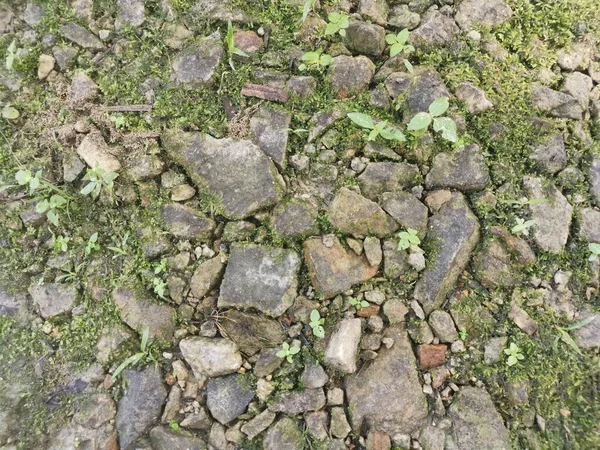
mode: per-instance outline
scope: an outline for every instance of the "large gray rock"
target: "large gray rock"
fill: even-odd
[[[360,0],[358,12],[364,20],[367,20],[382,26],[386,26],[389,9],[386,0]]]
[[[451,155],[447,153],[438,153],[434,158],[432,167],[426,177],[426,186],[428,190],[432,190],[444,188],[455,189],[466,192],[476,191],[484,189],[490,179],[488,170],[478,145],[471,144]]]
[[[562,118],[566,118],[578,120],[582,118],[583,109],[576,98],[568,94],[550,89],[544,86],[537,86],[532,91],[532,98],[534,106],[543,112],[555,117]]]
[[[230,374],[237,371],[242,366],[242,358],[235,343],[228,339],[220,338],[196,337],[190,337],[182,340],[179,344],[180,349],[185,360],[191,367],[197,379],[201,379],[206,376],[213,377]]]
[[[459,274],[464,270],[469,261],[471,253],[479,241],[480,232],[480,226],[476,216],[472,212],[465,198],[459,193],[452,193],[452,199],[444,204],[437,213],[429,219],[429,230],[428,234],[437,244],[436,253],[416,284],[413,295],[415,299],[419,301],[427,314],[440,306],[458,278]]]
[[[45,11],[44,7],[35,2],[32,1],[27,3],[27,5],[23,13],[23,19],[29,26],[34,27],[40,24],[43,19]]]
[[[555,134],[546,141],[533,148],[530,154],[530,159],[534,161],[539,168],[551,174],[555,173],[563,169],[567,164],[567,157],[564,140],[561,134]]]
[[[73,308],[79,297],[78,292],[75,286],[56,283],[47,283],[42,285],[34,284],[29,288],[29,292],[33,300],[33,304],[37,307],[42,318],[46,319],[69,312]]]
[[[218,302],[219,307],[233,306],[240,308],[255,308],[272,317],[277,317],[284,313],[291,305],[296,295],[297,283],[297,277],[300,266],[300,258],[294,251],[272,247],[234,244],[231,249],[231,253],[222,285]]]
[[[224,425],[230,422],[246,411],[247,407],[254,396],[254,390],[250,384],[248,378],[243,375],[232,374],[226,376],[210,379],[207,385],[206,392],[207,397],[206,404],[212,416],[219,422]]]
[[[241,352],[246,355],[250,356],[264,348],[278,347],[285,340],[285,334],[281,325],[277,320],[270,319],[262,315],[247,313],[232,309],[226,313],[221,325],[230,339],[235,342]]]
[[[361,54],[371,56],[380,56],[383,52],[385,48],[385,29],[379,25],[356,21],[352,21],[346,31],[346,36],[344,42],[350,51],[356,54]]]
[[[384,210],[404,228],[411,228],[417,230],[422,237],[427,233],[428,212],[428,208],[413,195],[407,192],[394,192],[392,193],[383,193],[381,200],[381,204]]]
[[[341,55],[334,58],[329,70],[329,77],[331,78],[332,88],[339,96],[344,98],[349,95],[356,94],[365,90],[370,83],[375,73],[376,67],[372,61],[364,55],[354,57]]]
[[[307,202],[299,199],[293,199],[287,203],[279,206],[273,211],[271,218],[271,224],[275,233],[283,238],[300,238],[318,234],[317,217],[317,210]]]
[[[359,256],[352,251],[347,251],[335,237],[331,246],[326,246],[321,238],[312,238],[304,242],[304,257],[308,268],[312,283],[318,293],[326,298],[330,298],[349,289],[355,284],[361,283],[377,275],[378,268],[371,266],[365,255]]]
[[[292,418],[284,417],[274,425],[269,428],[263,440],[263,446],[264,450],[303,450],[305,447],[305,439],[302,432],[296,422]]]
[[[579,229],[580,236],[586,239],[590,242],[600,243],[600,211],[595,210],[591,208],[584,208],[581,212],[580,226]]]
[[[133,370],[125,370],[123,374],[127,387],[125,393],[118,404],[118,410],[116,418],[116,426],[119,436],[120,449],[127,449],[153,425],[160,416],[163,404],[167,396],[167,392],[163,384],[160,373],[154,369],[154,364],[140,372]]]
[[[416,363],[411,344],[402,325],[393,325],[385,331],[384,336],[393,339],[394,343],[391,348],[381,348],[378,353],[378,357],[369,365],[362,368],[357,374],[346,376],[345,384],[349,410],[352,411],[351,417],[352,429],[359,434],[366,423],[371,428],[392,436],[396,434],[411,434],[425,424],[428,412],[427,401],[423,393],[417,370]]]
[[[82,27],[73,23],[69,23],[59,28],[59,34],[68,40],[84,48],[92,50],[104,50],[105,47],[101,40]]]
[[[205,38],[199,42],[195,43],[179,52],[174,58],[172,64],[172,68],[173,72],[172,77],[173,81],[187,89],[194,89],[211,85],[214,81],[214,75],[223,55],[223,47],[220,34],[217,32],[212,35]]]
[[[207,240],[211,238],[212,233],[216,226],[214,221],[202,213],[184,205],[175,203],[166,205],[161,208],[161,215],[167,230],[175,236],[181,239],[188,239]]]
[[[533,227],[533,236],[536,243],[541,249],[554,253],[558,253],[563,250],[569,236],[569,232],[572,216],[573,209],[567,200],[554,185],[546,185],[543,179],[535,177],[524,177],[523,183],[526,194],[529,199],[544,199],[547,201],[529,204],[528,208],[535,223]]]
[[[464,30],[469,30],[475,26],[494,27],[500,25],[509,20],[512,15],[512,8],[503,0],[464,0],[459,5],[456,12],[455,19],[459,26]]]
[[[356,364],[356,360],[360,341],[362,333],[361,328],[361,319],[345,319],[341,321],[336,330],[332,335],[329,340],[325,354],[325,361],[328,366],[345,373],[354,373],[357,369]]]
[[[304,389],[299,391],[288,391],[281,393],[273,403],[269,406],[269,410],[275,412],[280,412],[291,415],[295,415],[309,411],[317,411],[325,406],[326,398],[323,389]]]
[[[118,0],[117,4],[118,12],[115,21],[115,29],[120,30],[128,26],[136,28],[141,26],[145,22],[144,0]]]
[[[437,9],[432,9],[422,18],[420,26],[413,30],[410,37],[409,42],[418,47],[439,46],[444,46],[452,42],[460,30],[453,18],[440,13]]]
[[[0,286],[0,316],[15,316],[23,319],[28,316],[28,305],[26,293],[22,293],[20,292],[14,293]]]
[[[485,389],[465,386],[461,389],[450,407],[448,413],[453,422],[453,433],[456,444],[462,450],[507,450],[511,449],[508,431],[503,424],[502,418],[495,408],[491,398]]]
[[[358,177],[363,195],[369,199],[375,201],[385,192],[392,192],[413,187],[417,184],[420,178],[420,173],[419,168],[415,165],[407,163],[379,162],[370,162],[360,176]]]
[[[159,426],[152,429],[149,434],[150,440],[153,450],[205,450],[207,447],[205,441],[198,437],[184,431],[173,431],[167,427],[163,426]]]
[[[271,158],[280,169],[285,169],[287,162],[287,154],[288,130],[290,125],[291,117],[290,113],[265,107],[261,107],[256,114],[254,114],[250,120],[250,132],[253,136],[252,140],[265,154]]]
[[[200,188],[207,189],[215,196],[216,205],[227,218],[234,219],[242,219],[261,209],[271,206],[278,202],[280,197],[279,175],[272,161],[254,144],[249,141],[237,141],[230,139],[216,139],[211,136],[195,133],[173,132],[163,137],[164,147],[172,158],[184,166],[189,176]]]
[[[399,94],[406,94],[406,99],[404,105],[405,110],[403,119],[407,122],[416,114],[420,112],[428,112],[430,105],[437,99],[441,97],[450,97],[450,94],[439,73],[431,68],[423,68],[421,69],[416,69],[413,74],[409,76],[408,81],[405,85],[405,89],[400,89]]]

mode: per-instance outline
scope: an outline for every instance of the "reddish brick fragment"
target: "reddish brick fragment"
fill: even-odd
[[[446,358],[447,346],[442,344],[424,344],[418,346],[418,354],[419,364],[421,368],[425,370],[441,366],[445,363]]]
[[[249,97],[254,97],[270,101],[274,101],[284,103],[288,101],[288,93],[282,89],[268,86],[246,83],[241,90],[241,95]]]

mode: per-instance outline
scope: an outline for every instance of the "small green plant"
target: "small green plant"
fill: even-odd
[[[121,363],[113,373],[111,378],[116,379],[120,375],[123,370],[127,368],[135,365],[144,358],[148,358],[153,359],[150,353],[149,342],[149,328],[145,326],[142,336],[140,347],[140,351],[131,356]]]
[[[18,51],[15,40],[13,40],[7,49],[7,55],[5,61],[5,66],[7,70],[11,71],[13,68],[14,62],[17,57],[19,52]]]
[[[249,57],[249,55],[240,49],[235,46],[234,42],[233,29],[231,21],[229,21],[227,30],[226,39],[226,43],[228,48],[229,60],[229,65],[234,72],[236,70],[233,63],[233,56],[236,55],[244,57]]]
[[[74,282],[85,265],[85,263],[81,263],[77,265],[76,265],[74,269],[75,270],[65,270],[66,273],[64,273],[56,278],[56,282]]]
[[[322,339],[325,335],[324,327],[325,319],[321,317],[319,311],[315,309],[313,309],[310,314],[310,321],[309,325],[311,328],[315,336]]]
[[[397,34],[388,34],[386,37],[386,41],[389,46],[390,44],[390,57],[393,57],[399,54],[402,54],[407,56],[415,50],[413,46],[407,43],[410,33],[408,29],[404,29]],[[408,71],[412,73],[413,71],[413,67],[411,63],[405,58],[403,62]]]
[[[111,115],[110,118],[111,122],[113,122],[115,126],[118,130],[125,129],[129,127],[129,124],[125,115],[121,114],[116,114],[118,115]]]
[[[89,238],[86,244],[86,246],[84,250],[85,256],[89,256],[92,252],[96,250],[100,250],[100,245],[97,243],[98,239],[98,234],[99,233],[95,232]]]
[[[422,112],[418,113],[412,118],[407,127],[408,131],[419,132],[423,132],[427,130],[433,121],[433,128],[435,132],[441,132],[444,139],[454,143],[458,140],[456,124],[454,120],[448,117],[440,117],[449,109],[449,99],[446,97],[440,97],[431,104],[428,109],[429,112]]]
[[[70,238],[65,236],[59,235],[58,236],[53,234],[53,248],[55,252],[59,252],[60,251],[64,253],[68,251],[68,245],[70,241]]]
[[[311,10],[312,11],[313,10],[316,3],[316,0],[305,0],[303,6],[303,12],[301,20],[302,23],[305,22]]]
[[[398,246],[398,250],[404,250],[408,249],[412,245],[419,245],[421,242],[418,236],[418,231],[411,228],[407,228],[406,231],[401,231],[403,232],[398,233],[399,242]]]
[[[504,353],[509,356],[508,357],[505,363],[509,366],[513,366],[517,364],[519,360],[524,360],[524,356],[521,352],[520,348],[515,343],[511,343],[507,349],[504,349]]]
[[[369,306],[368,302],[362,298],[362,295],[360,295],[356,297],[350,297],[349,301],[350,305],[354,307],[357,311],[361,309]]]
[[[88,168],[84,177],[83,180],[88,182],[84,188],[79,192],[83,195],[90,195],[94,198],[98,198],[103,187],[112,195],[114,184],[114,180],[118,177],[117,173],[110,171],[109,172],[99,167],[92,169]]]
[[[375,122],[373,118],[370,115],[362,113],[348,113],[347,116],[353,123],[366,130],[370,130],[368,136],[368,141],[374,141],[379,136],[387,140],[404,142],[406,139],[403,133],[399,130],[393,127],[388,127],[388,122],[386,121]]]
[[[596,316],[591,316],[566,327],[555,326],[559,332],[559,336],[555,339],[554,346],[556,347],[559,340],[570,346],[578,355],[582,356],[583,354],[580,348],[574,339],[570,336],[569,331],[573,331],[582,328],[586,326],[595,320]]]
[[[593,262],[594,261],[598,260],[600,256],[600,244],[598,243],[589,243],[588,248],[591,253],[588,259]]]
[[[530,220],[526,221],[524,219],[520,218],[516,218],[516,220],[515,218],[516,224],[513,228],[512,226],[511,232],[516,235],[518,235],[522,234],[526,236],[529,236],[529,232],[531,227],[536,224],[534,220]]]
[[[170,422],[169,424],[169,428],[173,431],[177,433],[181,431],[181,429],[180,425],[176,422]]]
[[[29,188],[29,194],[31,195],[37,190],[40,185],[41,181],[42,171],[38,171],[34,174],[29,170],[25,169],[21,169],[15,174],[15,178],[19,186],[27,185]]]
[[[50,222],[56,226],[60,225],[59,224],[60,213],[58,212],[67,205],[67,200],[59,194],[54,194],[47,199],[43,199],[37,203],[35,209],[37,213],[43,214],[45,213],[47,218]]]
[[[299,353],[300,349],[300,348],[295,346],[291,346],[287,343],[284,342],[282,346],[282,350],[276,353],[277,357],[282,359],[286,358],[289,363],[293,363],[293,356]]]
[[[337,12],[329,12],[328,17],[329,22],[325,29],[325,35],[335,35],[337,32],[340,36],[345,37],[346,35],[346,30],[349,26],[349,15],[341,14]]]
[[[114,260],[120,256],[126,256],[128,255],[127,248],[127,243],[130,236],[129,232],[126,232],[121,240],[118,245],[119,246],[108,246],[107,248],[112,251],[116,253],[113,257]]]
[[[167,271],[167,259],[161,259],[160,263],[156,265],[154,269],[153,288],[154,293],[158,295],[162,299],[164,299],[164,295],[167,287],[167,283],[158,275],[165,274]]]
[[[304,53],[300,59],[302,62],[298,68],[301,71],[305,71],[311,69],[316,69],[320,70],[330,65],[333,59],[329,54],[323,54],[323,49],[319,48],[318,50]]]
[[[20,114],[18,110],[8,104],[4,106],[3,107],[1,111],[2,118],[9,120],[14,120],[18,118]]]

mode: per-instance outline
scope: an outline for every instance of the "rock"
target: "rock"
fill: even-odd
[[[455,19],[459,26],[464,30],[468,30],[476,26],[493,27],[499,26],[509,20],[512,15],[512,8],[503,0],[465,0],[459,4],[456,12]]]
[[[55,62],[55,58],[49,55],[41,54],[39,58],[38,72],[37,72],[39,81],[45,79],[50,73],[53,70]]]
[[[552,186],[544,187],[542,178],[530,177],[529,176],[524,178],[523,182],[527,197],[533,199],[545,198],[548,202],[529,204],[528,208],[532,217],[535,222],[533,229],[533,236],[536,243],[541,249],[554,253],[558,253],[562,251],[568,239],[573,209],[567,200],[556,187]]]
[[[109,148],[101,134],[97,132],[87,134],[77,149],[78,154],[86,163],[90,168],[100,168],[108,172],[115,172],[121,169],[121,165],[117,158],[112,155]]]
[[[491,240],[488,246],[481,250],[475,258],[476,276],[483,286],[489,289],[497,287],[513,287],[517,282],[517,278],[511,262],[511,254],[497,239]]]
[[[204,430],[210,430],[213,423],[211,418],[204,407],[200,407],[197,413],[193,413],[189,415],[183,420],[181,421],[180,425],[185,428]]]
[[[337,228],[343,233],[350,234],[356,237],[362,237],[368,235],[374,235],[378,237],[385,237],[394,233],[398,228],[398,226],[391,217],[387,215],[379,205],[347,188],[343,187],[339,191],[332,203],[330,209],[330,216],[332,225]]]
[[[304,419],[306,424],[306,428],[309,434],[315,439],[319,441],[324,441],[329,437],[328,428],[328,413],[325,411],[320,411],[316,412],[309,412],[304,415]]]
[[[231,253],[222,285],[218,302],[219,307],[234,306],[240,308],[255,308],[272,317],[277,317],[284,313],[291,305],[296,295],[298,273],[300,266],[300,258],[296,253],[290,250],[264,246],[234,244],[231,248]]]
[[[393,193],[384,193],[381,198],[381,202],[382,208],[404,228],[411,228],[417,230],[422,238],[426,234],[428,219],[428,208],[422,203],[412,194],[405,192],[395,192]]]
[[[509,434],[504,425],[501,416],[495,409],[491,398],[485,389],[465,386],[458,393],[448,411],[449,415],[453,422],[452,429],[454,440],[460,450],[479,450],[483,449],[494,450],[506,450],[510,448]]]
[[[445,46],[452,42],[460,30],[453,18],[442,14],[437,9],[431,9],[425,16],[421,18],[421,25],[412,31],[409,41],[417,47],[440,46]]]
[[[394,192],[402,189],[406,189],[416,185],[420,177],[420,171],[416,165],[405,163],[381,162],[370,162],[359,178],[362,192],[364,196],[373,201],[377,201],[380,195],[386,192]]]
[[[221,325],[231,340],[235,342],[242,353],[249,356],[254,354],[264,348],[279,346],[285,340],[285,334],[280,323],[278,321],[255,314],[246,313],[231,309],[225,315],[225,319]]]
[[[545,142],[533,148],[530,154],[530,159],[534,161],[539,168],[551,174],[555,173],[563,169],[567,164],[567,158],[564,141],[561,134],[556,134],[552,136]]]
[[[383,256],[381,245],[379,239],[370,236],[365,238],[364,243],[364,251],[368,261],[371,266],[375,267],[379,267],[380,263],[382,262]]]
[[[600,212],[596,210],[589,208],[584,208],[581,212],[581,218],[580,222],[579,231],[579,235],[590,242],[600,243]]]
[[[180,239],[198,240],[205,241],[210,239],[216,226],[215,222],[202,213],[184,205],[175,203],[164,205],[161,209],[161,216],[165,224],[165,227],[171,234]]]
[[[499,361],[501,358],[508,339],[507,337],[494,337],[485,345],[484,352],[484,360],[486,364],[492,364]]]
[[[152,429],[149,435],[153,450],[204,450],[207,448],[204,440],[182,431],[173,431],[167,427],[163,426],[159,426]]]
[[[225,435],[225,427],[219,423],[215,422],[211,427],[208,439],[209,448],[212,449],[222,450],[226,450],[228,446],[227,439]]]
[[[217,21],[227,22],[228,21],[245,23],[252,22],[254,19],[247,14],[231,0],[197,0],[189,11],[196,17]]]
[[[596,314],[580,319],[584,320],[592,317],[593,319],[589,322],[585,326],[581,327],[574,332],[576,341],[579,346],[585,348],[595,348],[600,347],[600,314]]]
[[[214,75],[223,55],[223,48],[220,34],[217,32],[183,49],[173,58],[172,67],[172,80],[186,89],[194,89],[209,86],[214,82]]]
[[[552,116],[560,118],[566,118],[578,120],[581,120],[583,111],[577,99],[570,95],[542,86],[537,86],[532,91],[532,98],[534,106],[543,112],[547,113]]]
[[[407,123],[416,114],[420,112],[428,112],[429,106],[437,99],[441,97],[450,97],[450,94],[438,72],[430,68],[415,69],[414,75],[410,75],[406,88],[401,90],[400,94],[406,92],[404,119]]]
[[[279,350],[279,348],[268,348],[260,351],[259,356],[254,368],[254,374],[260,378],[265,377],[275,371],[281,364],[283,360],[275,355]]]
[[[118,350],[122,345],[133,337],[133,333],[125,326],[121,324],[107,327],[103,329],[96,345],[96,357],[97,361],[103,364],[109,362],[114,352]]]
[[[410,10],[408,5],[401,4],[399,5],[393,5],[390,10],[388,18],[388,25],[400,29],[406,28],[412,30],[420,24],[421,18],[419,14]]]
[[[38,309],[41,317],[45,319],[51,318],[68,312],[73,308],[79,297],[78,291],[74,285],[68,285],[56,283],[47,283],[42,285],[36,284],[31,285],[28,290],[32,298],[34,304]]]
[[[62,71],[66,70],[69,66],[75,59],[77,57],[78,51],[76,48],[69,46],[56,46],[52,48],[53,55],[58,66]]]
[[[157,155],[143,154],[134,154],[130,156],[127,162],[128,172],[129,176],[135,181],[148,180],[159,176],[163,172],[164,166],[163,161]]]
[[[473,114],[477,114],[490,109],[494,106],[483,90],[477,87],[470,82],[464,82],[459,84],[455,90],[455,94],[458,99],[464,103],[468,111]]]
[[[439,190],[428,193],[425,199],[425,203],[429,208],[433,212],[438,212],[443,205],[444,204],[452,199],[452,192],[448,190]]]
[[[291,76],[285,86],[287,91],[291,94],[295,95],[302,99],[306,99],[311,97],[314,93],[316,89],[317,85],[316,79],[311,76]]]
[[[201,187],[207,187],[217,199],[219,209],[228,219],[242,219],[261,209],[271,206],[279,201],[280,193],[277,169],[269,158],[254,144],[246,140],[237,141],[230,139],[216,139],[210,136],[196,133],[173,132],[163,136],[163,144],[169,155],[186,169],[191,179]],[[245,167],[243,173],[239,171],[239,167]]]
[[[386,434],[378,431],[374,429],[370,429],[368,434],[366,444],[366,450],[391,450],[392,444],[390,437]],[[426,447],[425,450],[429,450]]]
[[[589,192],[592,198],[592,202],[597,206],[600,206],[600,159],[593,159],[591,165],[589,169],[588,175],[590,186]]]
[[[310,389],[315,389],[323,387],[329,379],[323,368],[318,364],[308,364],[305,368],[302,374],[301,379],[302,384],[305,388]]]
[[[520,307],[516,303],[512,302],[511,307],[509,314],[509,318],[524,332],[529,335],[535,334],[538,330],[538,324]]]
[[[525,240],[513,235],[503,228],[495,226],[490,228],[491,234],[500,238],[512,254],[513,259],[519,264],[524,265],[533,264],[536,260],[536,255],[531,249],[529,245]]]
[[[254,54],[262,48],[264,44],[263,40],[258,34],[253,31],[238,30],[234,31],[233,40],[235,47],[250,55]]]
[[[165,305],[159,305],[152,303],[131,288],[124,287],[113,292],[112,296],[116,306],[120,309],[121,317],[126,324],[133,329],[141,333],[145,327],[149,327],[149,337],[152,339],[161,339],[169,342],[173,336],[175,325],[174,318],[175,314],[175,310],[169,306]]]
[[[269,406],[269,410],[275,412],[281,412],[290,415],[294,415],[310,411],[317,411],[325,406],[326,398],[323,389],[302,389],[304,390],[292,391],[285,391],[281,393],[273,403]]]
[[[380,56],[383,52],[385,48],[385,29],[379,25],[356,21],[352,21],[346,31],[344,42],[347,48],[352,52],[356,54],[361,54],[369,56]]]
[[[183,339],[179,344],[183,357],[193,370],[196,378],[201,379],[206,376],[211,377],[216,377],[229,374],[237,371],[242,366],[242,358],[235,343],[228,339],[220,338],[197,337]]]
[[[197,268],[190,282],[190,288],[193,296],[201,299],[218,286],[221,280],[225,265],[222,257],[218,255],[212,259],[202,262]]]
[[[565,75],[562,91],[577,99],[584,112],[588,109],[590,98],[590,93],[594,85],[592,78],[580,72],[573,72]]]
[[[23,19],[27,25],[32,26],[30,27],[35,27],[40,24],[43,19],[44,13],[45,15],[45,10],[43,6],[36,3],[32,1],[33,2],[28,2],[26,7],[23,13]]]
[[[206,404],[212,416],[224,426],[245,412],[249,404],[254,397],[254,389],[249,385],[249,381],[246,376],[233,374],[225,376],[211,379],[207,382],[206,395]]]
[[[289,94],[282,88],[263,85],[257,84],[247,83],[242,87],[241,94],[242,96],[251,97],[255,97],[261,99],[275,102],[286,103],[289,98]]]
[[[241,427],[242,432],[247,435],[248,439],[252,441],[257,436],[261,433],[271,425],[275,419],[276,413],[269,411],[271,410],[266,409]]]
[[[428,370],[437,367],[442,366],[446,360],[447,346],[442,344],[423,344],[418,346],[418,350],[419,366],[424,370]]]
[[[99,92],[99,88],[90,77],[83,72],[77,72],[74,76],[71,85],[67,94],[67,103],[70,108],[75,109],[82,109],[89,103],[96,99]]]
[[[128,26],[136,28],[141,27],[145,20],[144,1],[142,0],[118,0],[117,5],[118,10],[115,22],[115,29],[118,31],[123,29]]]
[[[317,210],[307,202],[299,199],[294,199],[283,205],[279,205],[273,212],[271,219],[271,224],[275,232],[279,236],[285,239],[289,239],[304,238],[318,233],[317,218]]]
[[[447,448],[446,443],[446,433],[444,429],[440,426],[433,426],[433,424],[428,424],[422,431],[419,438],[419,442],[424,450],[443,450]]]
[[[362,332],[360,319],[343,319],[338,326],[338,327],[329,340],[325,354],[325,363],[332,368],[347,373],[354,373],[356,370],[356,359]]]
[[[329,70],[329,76],[331,80],[333,91],[340,97],[344,98],[350,95],[359,93],[365,90],[370,83],[375,73],[376,68],[373,62],[365,56],[358,56],[354,57],[350,56],[341,55],[334,58]]]
[[[417,372],[416,363],[410,342],[402,325],[393,325],[384,332],[384,337],[393,339],[394,345],[389,348],[381,348],[378,353],[378,357],[369,365],[364,366],[356,375],[345,376],[345,384],[349,410],[352,411],[351,420],[353,430],[357,431],[362,430],[363,424],[392,436],[400,433],[409,434],[420,428],[424,423],[428,413],[427,402],[422,390]]]
[[[93,0],[71,0],[70,3],[71,8],[73,9],[77,17],[86,22],[91,22],[93,18]]]
[[[292,419],[287,417],[283,417],[273,426],[269,428],[263,440],[263,446],[264,450],[303,450],[304,448],[305,439],[302,432],[295,421]]]
[[[0,316],[15,316],[20,319],[24,320],[28,318],[28,303],[26,293],[22,292],[13,292],[0,286]]]
[[[63,162],[63,180],[66,182],[71,183],[79,178],[79,177],[84,171],[86,167],[85,163],[81,161],[81,159],[76,156],[72,154],[70,155],[65,155]]]
[[[338,438],[345,439],[348,434],[352,431],[352,429],[349,424],[343,407],[333,407],[330,412],[331,416],[330,431],[333,436]]]
[[[444,188],[456,189],[466,192],[476,191],[484,189],[490,179],[488,170],[478,145],[471,144],[451,155],[447,153],[438,153],[434,158],[432,167],[426,177],[426,188],[429,190]]]
[[[287,162],[287,155],[288,131],[290,124],[291,116],[288,112],[276,110],[262,106],[255,115],[250,119],[250,132],[253,136],[252,140],[265,154],[271,158],[280,169],[285,169]]]
[[[365,256],[359,256],[351,251],[346,251],[335,236],[333,243],[330,247],[325,246],[321,238],[311,238],[304,242],[304,257],[308,268],[312,283],[318,293],[326,298],[330,298],[349,289],[355,284],[361,283],[375,276],[378,269],[371,266]]]
[[[360,0],[358,8],[358,12],[361,16],[363,20],[369,21],[385,27],[387,23],[388,10],[388,6],[385,0]]]
[[[383,307],[383,311],[385,316],[388,320],[391,325],[401,323],[405,321],[405,317],[409,310],[400,299],[390,299],[385,303]]]
[[[415,287],[413,297],[421,303],[425,312],[429,313],[440,306],[443,302],[447,294],[452,288],[458,277],[468,263],[471,253],[479,241],[479,222],[470,209],[464,197],[458,193],[452,193],[452,199],[441,207],[439,212],[430,218],[428,235],[438,242],[437,252],[434,260],[423,272]]]
[[[84,28],[73,23],[69,23],[59,28],[59,34],[68,40],[86,49],[93,50],[105,50],[105,46],[99,39]]]
[[[157,421],[161,413],[162,406],[167,396],[167,392],[162,382],[160,374],[152,364],[143,371],[125,370],[123,374],[127,388],[118,405],[118,410],[116,418],[116,428],[118,432],[120,448],[127,449]]]
[[[383,244],[384,272],[385,275],[390,278],[397,278],[402,276],[408,268],[408,256],[406,251],[398,249],[398,240],[386,240]]]
[[[443,343],[451,343],[455,341],[459,338],[452,318],[450,314],[442,310],[434,310],[430,315],[428,321],[429,324],[436,337]]]

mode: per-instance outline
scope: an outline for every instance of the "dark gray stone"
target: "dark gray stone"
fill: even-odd
[[[412,31],[409,41],[416,47],[441,46],[445,46],[452,42],[460,30],[453,18],[445,15],[435,9],[431,9],[425,16],[421,18],[421,23],[417,28]]]
[[[455,189],[466,192],[476,191],[484,189],[489,182],[490,178],[488,170],[478,145],[471,144],[451,155],[447,153],[440,153],[435,156],[432,167],[426,177],[426,189],[431,190],[446,188]]]
[[[398,240],[385,240],[383,244],[384,275],[392,279],[396,279],[405,273],[408,268],[408,253],[404,250],[398,250]]]
[[[60,70],[65,71],[70,65],[74,61],[78,54],[78,50],[76,48],[69,46],[56,46],[52,48],[53,55]]]
[[[261,315],[246,313],[231,309],[225,314],[225,318],[221,324],[227,335],[238,347],[243,354],[250,356],[264,348],[275,347],[280,345],[285,340],[285,334],[281,325],[277,320],[270,319]]]
[[[575,331],[575,338],[577,343],[580,347],[587,348],[595,348],[600,347],[600,314],[590,315],[586,314],[584,317],[580,317],[580,321],[586,319],[589,317],[593,317],[593,320],[583,327],[582,327]]]
[[[593,159],[588,174],[590,186],[590,192],[593,202],[596,206],[600,206],[600,159]]]
[[[464,103],[468,111],[473,114],[477,114],[490,109],[494,106],[488,98],[484,91],[470,82],[463,82],[458,85],[455,90],[455,94],[458,99]]]
[[[404,121],[408,122],[416,113],[423,112],[428,112],[430,105],[437,99],[441,97],[450,97],[450,94],[438,72],[430,68],[425,68],[421,69],[416,69],[410,77],[406,86],[407,90],[405,105]]]
[[[184,431],[173,431],[167,427],[163,426],[159,426],[152,429],[149,435],[153,450],[204,450],[207,448],[206,443],[202,439]]]
[[[561,134],[557,134],[552,136],[545,142],[533,148],[530,154],[530,159],[534,161],[539,168],[551,174],[558,172],[566,166],[567,162],[567,158],[564,141]]]
[[[27,3],[27,5],[23,13],[23,19],[29,26],[34,27],[40,24],[42,20],[45,13],[45,10],[43,6],[32,1]]]
[[[419,14],[415,12],[410,11],[409,6],[405,4],[401,4],[397,5],[393,5],[390,10],[388,18],[388,25],[400,29],[406,28],[412,30],[418,26],[421,22],[421,18]]]
[[[420,236],[424,236],[427,232],[428,214],[428,208],[413,195],[407,192],[394,192],[392,193],[384,193],[381,198],[381,204],[384,210],[404,228],[411,228],[417,230]]]
[[[261,350],[257,361],[254,367],[254,374],[260,378],[265,377],[275,371],[280,366],[283,361],[283,359],[276,356],[280,349],[281,348],[268,348]]]
[[[184,239],[209,240],[216,225],[214,221],[206,216],[202,213],[191,208],[180,204],[175,203],[166,205],[161,208],[161,215],[167,230],[177,238]]]
[[[70,311],[78,300],[79,295],[75,286],[55,283],[47,283],[42,285],[34,284],[29,288],[29,292],[33,300],[34,305],[38,308],[41,316],[45,319],[53,317]]]
[[[245,23],[254,21],[252,17],[251,17],[238,6],[233,4],[233,2],[229,0],[197,0],[190,10],[190,12],[194,15],[204,19],[216,20],[224,22],[228,21]]]
[[[435,336],[443,343],[451,343],[459,339],[457,331],[452,318],[450,314],[442,310],[435,310],[429,315],[428,322]]]
[[[577,99],[574,97],[565,93],[553,90],[544,86],[539,86],[532,89],[532,98],[534,106],[540,110],[554,117],[581,120],[583,111]]]
[[[144,0],[118,0],[117,5],[118,9],[117,16],[115,20],[115,30],[121,30],[128,26],[136,28],[141,26],[145,22]]]
[[[284,417],[274,425],[269,428],[263,440],[263,446],[264,450],[303,450],[305,447],[305,440],[302,432],[296,422],[292,418]]]
[[[81,109],[88,103],[90,103],[96,99],[99,92],[99,88],[93,80],[88,75],[83,72],[77,72],[73,77],[67,96],[67,103],[70,108],[77,109]]]
[[[323,387],[329,379],[324,369],[318,364],[310,364],[306,365],[301,377],[301,381],[304,387],[308,389],[315,389]]]
[[[207,397],[206,404],[212,416],[223,425],[227,424],[245,412],[249,404],[254,397],[254,389],[250,386],[248,378],[243,375],[232,374],[226,376],[210,379],[207,385],[206,392]]]
[[[283,205],[278,206],[273,212],[271,222],[274,231],[283,238],[301,238],[316,234],[318,233],[317,218],[317,212],[315,208],[307,202],[299,199],[294,199]]]
[[[382,162],[370,162],[360,176],[358,177],[363,195],[369,199],[375,201],[385,192],[392,192],[413,187],[418,183],[420,176],[419,168],[415,165],[406,163]]]
[[[211,85],[214,81],[214,75],[223,55],[223,46],[220,34],[217,32],[212,35],[205,38],[199,42],[193,44],[179,52],[174,58],[172,65],[173,72],[172,77],[173,81],[187,89],[194,89]]]
[[[464,30],[468,30],[476,26],[491,27],[499,26],[511,18],[512,14],[512,8],[503,0],[464,0],[459,5],[456,12],[455,19],[459,26]]]
[[[366,89],[370,83],[375,73],[376,68],[373,62],[365,56],[357,56],[355,57],[342,55],[334,58],[329,70],[329,75],[332,84],[332,88],[339,96],[344,98],[349,95],[360,93]]]
[[[318,411],[326,404],[326,398],[323,389],[305,389],[298,391],[290,391],[282,392],[273,403],[269,406],[269,410],[275,412],[281,412],[290,415],[294,415],[310,411]]]
[[[591,208],[586,208],[581,211],[581,216],[579,225],[579,230],[580,236],[584,238],[590,242],[600,243],[600,211],[595,210]]]
[[[105,48],[104,44],[94,35],[84,28],[73,23],[70,23],[63,26],[59,29],[59,34],[61,35],[70,41],[86,49],[95,50],[104,50]]]
[[[361,54],[371,56],[380,56],[383,52],[385,48],[385,29],[379,25],[356,21],[352,21],[346,31],[346,35],[344,42],[350,51],[356,54]]]
[[[261,107],[258,111],[250,120],[250,132],[253,136],[253,142],[260,147],[263,152],[272,159],[279,168],[283,170],[287,164],[287,154],[288,132],[291,119],[291,115],[287,112],[273,109],[266,107]]]

